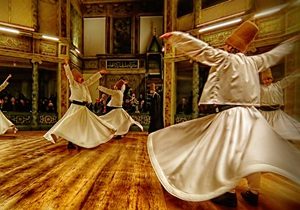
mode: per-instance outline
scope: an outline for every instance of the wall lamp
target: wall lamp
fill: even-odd
[[[18,30],[14,29],[0,26],[0,31],[8,32],[11,33],[18,34],[21,32]]]
[[[42,38],[45,39],[55,41],[59,41],[59,38],[52,36],[46,35],[42,35]]]
[[[221,28],[227,26],[233,25],[238,23],[242,21],[242,18],[237,18],[230,20],[219,23],[217,23],[212,25],[206,26],[202,28],[200,28],[198,32],[201,33],[202,33],[216,29]]]
[[[262,11],[258,13],[253,16],[255,19],[258,18],[260,18],[268,16],[276,13],[280,11],[287,6],[287,4],[283,4],[283,5],[278,6],[268,9]]]

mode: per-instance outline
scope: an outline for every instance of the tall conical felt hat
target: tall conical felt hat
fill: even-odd
[[[237,49],[241,52],[245,52],[249,45],[254,39],[256,35],[258,32],[258,28],[253,22],[249,21],[246,21],[240,25],[225,41],[225,43]]]
[[[121,90],[122,86],[125,84],[125,81],[121,79],[119,80],[115,83],[115,87],[116,86],[118,90]]]
[[[261,80],[262,80],[266,78],[273,78],[271,69],[269,67],[268,69],[264,70],[266,71],[260,72],[260,76]]]
[[[72,74],[75,81],[76,81],[80,78],[83,78],[82,74],[76,69],[72,69]]]

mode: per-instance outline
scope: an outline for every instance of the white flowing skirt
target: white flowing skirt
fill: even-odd
[[[290,143],[276,134],[258,110],[251,108],[236,107],[219,113],[177,124],[152,133],[148,137],[147,147],[151,163],[161,183],[169,193],[181,199],[189,201],[202,201],[211,199],[220,195],[236,187],[242,178],[256,172],[273,172],[286,177],[300,184],[300,152]]]
[[[44,138],[54,143],[57,138],[61,137],[79,146],[86,148],[91,148],[95,147],[112,139],[116,131],[116,129],[108,123],[102,120],[96,115],[87,108],[88,107],[72,104],[71,105],[63,117],[44,135]]]
[[[280,109],[279,110],[271,111],[261,111],[262,114],[265,118],[279,135],[281,135],[284,139],[296,141],[300,141],[300,123],[297,121]]]
[[[0,111],[0,135],[4,134],[10,129],[14,129],[15,131],[18,129],[16,129],[14,124],[8,119],[7,119],[5,115]]]
[[[123,135],[127,134],[131,126],[131,125],[135,124],[136,125],[143,131],[143,128],[141,124],[133,119],[123,108],[116,108],[118,109],[114,109],[107,113],[107,114],[99,116],[100,119],[105,121],[107,122],[117,129],[117,133],[116,131],[115,135]]]

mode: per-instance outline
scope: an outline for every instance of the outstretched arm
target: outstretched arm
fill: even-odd
[[[100,91],[105,93],[109,95],[114,95],[116,92],[116,90],[114,90],[107,88],[103,86],[98,86],[97,90],[98,89]]]
[[[102,70],[100,70],[93,75],[87,80],[86,79],[85,84],[87,84],[89,86],[93,84],[99,80],[101,77],[102,79],[102,75],[110,73],[106,70],[100,69]]]
[[[258,68],[259,73],[260,72],[275,65],[281,61],[284,57],[291,53],[294,47],[295,43],[295,42],[300,40],[300,36],[298,35],[297,35],[283,42],[279,45],[273,49],[265,53],[259,55],[251,56],[251,57],[255,62]]]
[[[281,86],[283,89],[290,85],[292,83],[299,78],[300,78],[300,69],[298,69],[289,75],[285,77],[281,80],[278,82]]]
[[[188,34],[183,32],[176,31],[174,32],[170,32],[163,34],[160,38],[164,39],[165,40],[172,45],[180,52],[194,60],[210,66],[216,66],[223,62],[228,56],[228,53],[222,50],[214,48],[210,46],[205,42],[194,37]]]
[[[68,60],[69,59],[65,59],[64,67],[66,75],[69,81],[70,85],[73,85],[74,83],[74,78],[69,65]]]
[[[1,91],[6,88],[7,85],[9,84],[8,81],[12,76],[10,73],[8,76],[0,86],[0,91]]]
[[[4,82],[8,82],[8,81],[12,76],[10,73],[5,80]]]

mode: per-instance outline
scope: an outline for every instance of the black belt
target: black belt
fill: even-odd
[[[84,106],[88,105],[88,102],[84,101],[83,102],[74,100],[71,100],[73,101],[69,101],[73,104]]]
[[[283,106],[277,105],[272,105],[270,106],[264,106],[256,107],[260,110],[265,111],[273,111],[283,108]]]
[[[218,105],[215,107],[215,111],[216,113],[224,111],[228,109],[239,107],[239,105]]]

